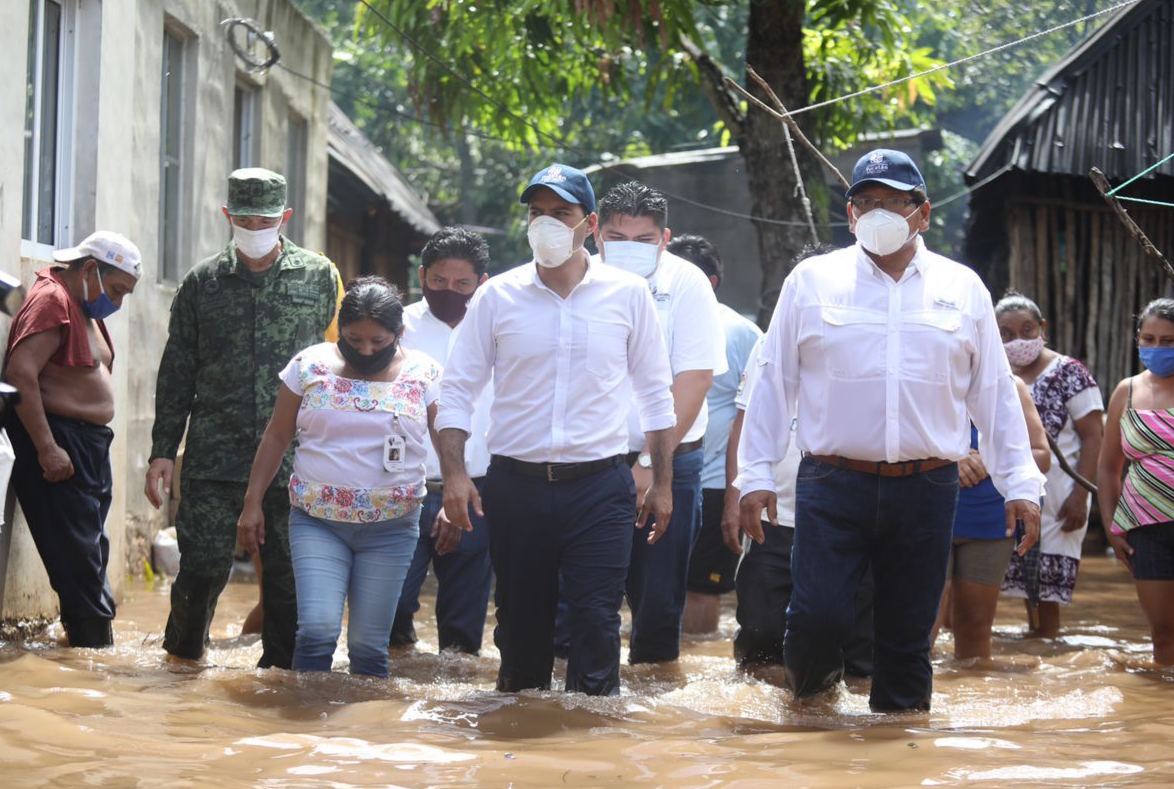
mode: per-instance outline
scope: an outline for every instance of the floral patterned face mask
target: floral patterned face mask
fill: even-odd
[[[1045,340],[1041,337],[1030,339],[1017,339],[1004,343],[1004,347],[1008,360],[1013,367],[1025,367],[1035,362],[1041,353],[1045,345]]]

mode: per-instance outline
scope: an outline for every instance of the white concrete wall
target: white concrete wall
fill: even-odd
[[[124,231],[144,252],[144,277],[121,311],[108,321],[115,345],[114,500],[107,526],[113,548],[109,574],[117,594],[126,575],[141,572],[149,538],[167,517],[151,508],[142,492],[154,412],[155,376],[167,333],[167,319],[176,283],[162,281],[157,264],[159,246],[161,53],[165,23],[188,34],[186,95],[187,177],[184,191],[186,234],[182,241],[186,267],[223,247],[229,235],[220,208],[225,199],[227,175],[232,165],[233,86],[244,67],[228,47],[220,21],[234,15],[254,18],[276,33],[285,66],[329,85],[332,53],[327,37],[287,0],[79,0],[78,66],[76,72],[78,107],[73,154],[75,177],[71,244],[98,228]],[[21,215],[28,0],[4,0],[4,24],[0,26],[0,57],[12,79],[0,81],[0,266],[29,282],[46,261],[21,258]],[[327,170],[326,129],[328,91],[276,67],[267,74],[247,76],[261,91],[260,165],[284,172],[287,153],[285,123],[291,108],[308,121],[305,242],[309,248],[324,249]],[[56,603],[22,519],[18,517],[0,545],[4,584],[0,601],[0,620],[54,615]]]

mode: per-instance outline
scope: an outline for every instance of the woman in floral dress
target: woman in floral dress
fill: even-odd
[[[339,342],[314,345],[297,354],[280,374],[281,384],[274,412],[256,453],[237,533],[246,549],[265,539],[261,500],[291,442],[297,437],[293,473],[289,481],[291,504],[289,539],[298,600],[298,626],[293,661],[294,670],[330,671],[341,627],[344,602],[349,602],[348,645],[351,673],[387,677],[387,647],[393,615],[418,537],[420,504],[425,494],[425,442],[431,440],[441,369],[429,356],[400,348],[403,306],[395,288],[380,277],[366,277],[351,283],[339,307]]]

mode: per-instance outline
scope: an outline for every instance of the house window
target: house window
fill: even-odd
[[[70,236],[70,213],[69,209],[72,144],[72,93],[73,29],[76,7],[76,0],[30,0],[26,80],[26,98],[24,132],[24,170],[22,218],[22,255],[47,259],[53,247],[68,241]]]
[[[289,117],[288,128],[286,168],[285,176],[287,180],[287,207],[293,208],[293,214],[286,230],[288,237],[301,246],[304,242],[306,181],[307,165],[308,122],[298,114],[291,112]]]
[[[259,156],[259,110],[258,91],[253,87],[238,81],[234,93],[234,101],[233,130],[234,134],[233,169],[255,166]]]
[[[174,282],[180,278],[183,223],[184,136],[185,76],[184,59],[186,51],[186,41],[169,30],[164,30],[161,63],[162,76],[160,102],[160,200],[159,207],[160,229],[159,271],[161,279]]]

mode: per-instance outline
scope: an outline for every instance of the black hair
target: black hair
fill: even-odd
[[[665,196],[657,190],[637,181],[630,181],[612,187],[599,201],[598,208],[599,221],[601,225],[617,215],[636,217],[646,216],[652,218],[657,227],[663,230],[667,225],[668,204]]]
[[[1012,289],[1008,289],[994,307],[996,318],[1010,312],[1027,311],[1037,323],[1042,323],[1044,319],[1040,308],[1033,300],[1019,292]]]
[[[459,227],[450,226],[442,228],[432,235],[421,251],[422,266],[426,269],[430,268],[436,261],[448,258],[454,258],[468,261],[473,267],[476,274],[480,276],[488,272],[490,261],[489,248],[484,238],[478,233]]]
[[[1174,323],[1174,299],[1168,298],[1158,298],[1148,303],[1143,309],[1138,316],[1137,323],[1137,329],[1140,333],[1143,324],[1147,319],[1152,317],[1167,321]]]
[[[724,264],[716,247],[705,238],[699,235],[683,235],[671,239],[666,247],[667,251],[693,263],[697,266],[709,277],[715,277],[719,286],[724,272]]]
[[[384,278],[377,276],[365,276],[349,282],[338,310],[338,323],[340,328],[365,319],[372,320],[393,334],[398,334],[403,327],[403,303],[398,289]]]

